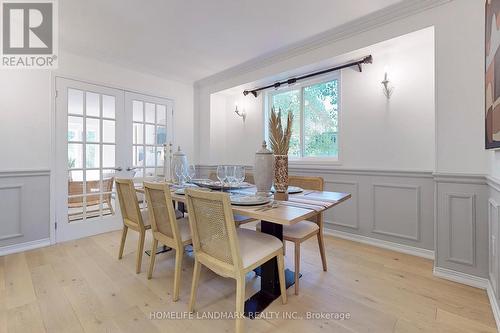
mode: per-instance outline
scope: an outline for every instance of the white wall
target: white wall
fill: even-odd
[[[51,81],[50,72],[45,70],[0,70],[0,170],[33,169],[43,169],[48,170],[50,166],[50,123],[51,101]]]
[[[0,114],[1,118],[0,133],[0,153],[1,159],[0,170],[37,169],[49,169],[51,164],[51,144],[50,140],[52,128],[51,119],[52,106],[51,97],[53,84],[50,70],[0,70]],[[174,128],[182,128],[186,130],[175,131],[175,143],[181,145],[184,151],[190,156],[194,156],[193,121],[193,89],[191,84],[168,80],[71,54],[62,52],[60,56],[60,67],[52,74],[117,87],[174,99],[175,103]]]
[[[431,26],[435,28],[435,70],[436,134],[435,171],[445,173],[485,174],[488,169],[488,156],[484,150],[484,118],[483,114],[484,86],[483,80],[484,56],[484,5],[481,1],[455,0],[442,5],[385,23],[344,36],[333,35],[330,42],[326,43],[326,37],[321,41],[302,48],[296,46],[289,54],[277,55],[259,62],[255,62],[197,82],[197,99],[199,103],[196,110],[199,124],[205,123],[210,114],[209,103],[206,102],[208,96],[212,93],[281,73],[313,63],[317,63],[373,44]],[[206,132],[200,132],[198,139],[201,147],[205,141]],[[206,160],[200,149],[200,162],[205,164]],[[395,100],[398,90],[394,96]]]
[[[353,69],[343,69],[341,80],[341,131],[340,135],[341,151],[341,164],[337,167],[391,170],[434,170],[435,158],[434,59],[434,29],[428,28],[413,33],[371,46],[355,52],[343,58],[358,58],[367,54],[372,54],[375,63],[363,67],[362,74]],[[253,162],[254,152],[259,148],[264,136],[263,106],[262,99],[264,94],[259,94],[257,99],[250,95],[245,98],[242,94],[242,89],[236,88],[210,95],[213,102],[210,109],[211,142],[203,142],[203,146],[211,152],[211,163],[244,163],[250,166]],[[388,65],[390,84],[396,87],[390,101],[383,95],[381,82]],[[245,109],[247,116],[245,123],[234,112],[236,100],[240,109]],[[226,108],[221,107],[221,100],[225,100]],[[212,138],[219,138],[215,143]]]

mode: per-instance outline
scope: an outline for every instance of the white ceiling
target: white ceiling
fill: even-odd
[[[400,1],[396,0],[255,0],[104,0],[65,0],[59,2],[61,46],[64,50],[161,76],[191,82],[205,77],[315,35]]]

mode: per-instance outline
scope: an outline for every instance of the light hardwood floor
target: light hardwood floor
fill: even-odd
[[[0,332],[203,332],[232,332],[235,324],[230,320],[150,320],[150,313],[156,311],[183,313],[187,309],[193,264],[190,254],[186,253],[183,267],[180,300],[174,303],[170,294],[173,282],[175,256],[173,252],[158,255],[153,280],[147,280],[145,272],[150,258],[144,257],[141,275],[135,275],[135,253],[137,242],[135,233],[130,234],[126,244],[123,260],[117,261],[117,256],[121,232],[117,231],[27,252],[0,257]],[[352,317],[348,320],[298,320],[272,319],[244,320],[247,332],[452,332],[497,332],[486,291],[432,277],[432,261],[327,236],[325,236],[329,271],[323,272],[316,241],[312,240],[303,243],[301,291],[299,296],[293,295],[293,288],[288,290],[288,304],[282,305],[279,299],[268,308],[268,312],[297,311],[300,316],[307,311],[318,312],[346,312]],[[203,268],[197,300],[197,311],[234,311],[235,285],[233,279],[224,279]],[[247,276],[247,297],[257,288],[259,281],[252,273]],[[293,255],[286,258],[287,267],[293,268]],[[150,247],[150,237],[146,242],[146,248]],[[290,246],[286,253],[294,253]]]

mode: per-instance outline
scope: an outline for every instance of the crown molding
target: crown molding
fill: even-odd
[[[299,55],[335,42],[387,24],[448,3],[454,0],[423,0],[419,1],[405,0],[351,21],[301,41],[262,55],[194,82],[196,88],[207,86],[227,78],[246,73]]]

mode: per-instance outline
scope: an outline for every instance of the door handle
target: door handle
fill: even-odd
[[[127,167],[126,171],[132,171],[137,169],[138,168],[132,167]]]
[[[123,170],[122,167],[118,167],[113,169],[116,171],[122,171]]]

